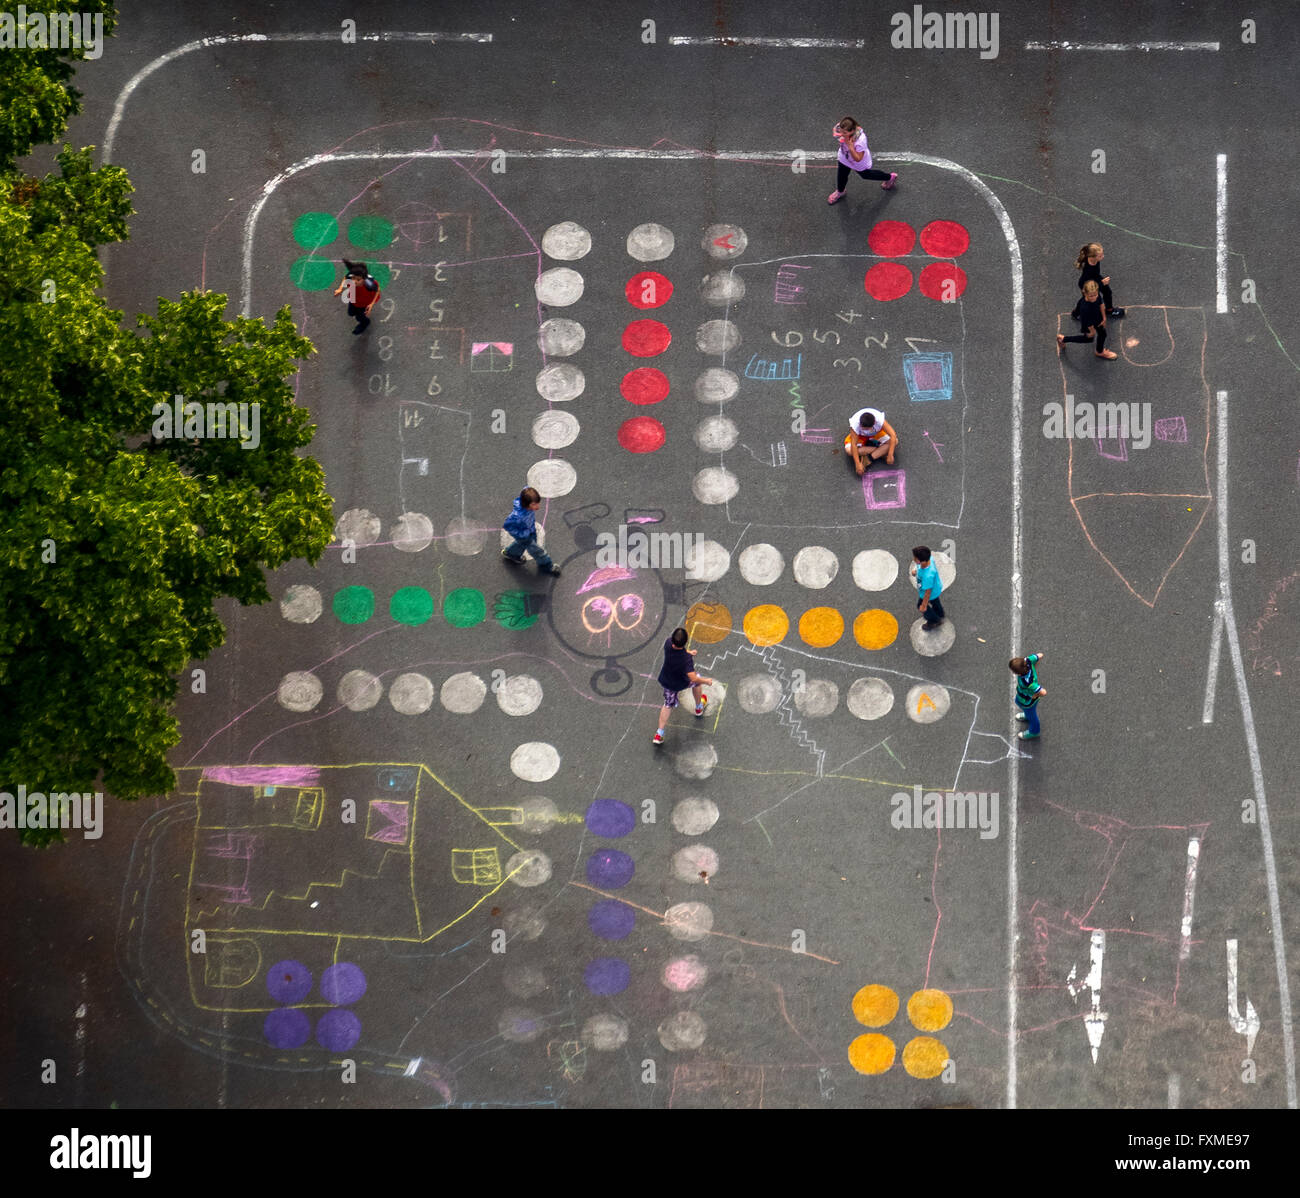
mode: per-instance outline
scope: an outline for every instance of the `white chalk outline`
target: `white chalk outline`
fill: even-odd
[[[1296,1065],[1293,1021],[1273,843],[1256,732],[1231,597],[1227,499],[1228,469],[1227,443],[1228,423],[1228,391],[1219,390],[1217,394],[1217,509],[1219,588],[1226,634],[1240,701],[1262,843],[1274,954],[1279,988],[1280,1017],[1286,1066],[1287,1107],[1297,1109]]]
[[[1227,155],[1219,154],[1216,159],[1216,314],[1228,313],[1227,280],[1226,219],[1227,211]]]
[[[865,39],[774,38],[763,37],[705,36],[701,37],[683,36],[670,36],[667,44],[677,46],[754,46],[776,48],[865,49]]]
[[[1092,51],[1130,51],[1135,50],[1144,52],[1157,51],[1219,51],[1220,42],[1194,42],[1154,41],[1130,43],[1089,43],[1065,41],[1030,41],[1025,43],[1025,50],[1049,50],[1054,49]]]

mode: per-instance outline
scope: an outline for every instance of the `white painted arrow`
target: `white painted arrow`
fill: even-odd
[[[1254,1043],[1261,1025],[1258,1014],[1248,998],[1246,1000],[1246,1012],[1244,1018],[1238,1011],[1238,943],[1236,939],[1230,939],[1226,941],[1227,953],[1228,993],[1229,1019],[1233,1032],[1247,1036],[1247,1059],[1252,1056]]]
[[[1082,990],[1087,989],[1091,991],[1091,1011],[1083,1020],[1091,1052],[1093,1063],[1097,1063],[1108,1014],[1100,1009],[1103,958],[1105,947],[1105,933],[1102,929],[1091,932],[1090,951],[1090,969],[1082,983],[1076,985],[1077,965],[1073,965],[1067,979],[1067,987],[1075,1001]]]

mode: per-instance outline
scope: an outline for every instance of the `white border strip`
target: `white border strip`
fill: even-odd
[[[756,46],[778,48],[861,49],[865,47],[865,39],[850,40],[799,38],[736,37],[716,36],[704,37],[672,36],[668,40],[668,45],[713,46]]]
[[[1216,156],[1216,313],[1222,314],[1228,313],[1227,282],[1226,222],[1227,214],[1227,157],[1224,153]]]
[[[1022,603],[1023,541],[1021,490],[1023,423],[1024,285],[1022,253],[1010,217],[995,193],[968,169],[953,161],[910,152],[878,152],[876,156],[887,161],[908,162],[950,171],[964,178],[988,203],[1006,239],[1011,266],[1012,298],[1012,367],[1011,390],[1012,459],[1012,544],[1010,657],[1020,653],[1023,628]],[[1018,1002],[1016,974],[1019,935],[1018,860],[1018,754],[1008,756],[1008,876],[1007,921],[1008,954],[1007,1005],[1008,1009],[1006,1106],[1016,1107]],[[258,218],[267,201],[282,182],[311,167],[328,162],[395,159],[452,158],[472,159],[484,152],[479,150],[423,150],[324,153],[296,163],[264,184],[259,198],[244,221],[241,311],[251,317],[251,289],[254,240]],[[698,151],[596,149],[592,150],[505,152],[507,158],[618,159],[676,161],[714,160],[789,163],[798,150],[709,153]],[[808,153],[806,158],[834,158],[833,152]],[[1010,678],[1008,702],[1014,701],[1014,677]]]
[[[1280,1008],[1280,1017],[1286,1066],[1287,1106],[1297,1109],[1296,1065],[1293,1021],[1273,843],[1256,732],[1231,597],[1228,516],[1228,391],[1217,391],[1217,508],[1219,587],[1225,626],[1241,707],[1262,844]]]
[[[1085,43],[1065,41],[1031,41],[1025,43],[1025,50],[1052,50],[1056,49],[1090,51],[1219,51],[1220,42],[1172,42],[1164,41],[1129,43]]]
[[[308,33],[221,35],[199,39],[182,45],[155,58],[132,77],[119,94],[105,136],[100,165],[111,163],[114,143],[123,117],[126,103],[140,84],[159,69],[180,57],[195,50],[230,44],[256,42],[333,42],[340,45],[352,44],[342,41],[342,29],[330,32]],[[423,41],[435,44],[442,42],[484,44],[492,42],[492,33],[386,32],[356,34],[359,42]]]

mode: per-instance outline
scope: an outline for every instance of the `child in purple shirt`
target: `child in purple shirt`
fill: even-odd
[[[864,178],[883,180],[882,189],[893,189],[898,173],[889,173],[872,169],[872,158],[868,148],[865,130],[851,117],[843,117],[831,131],[840,144],[838,156],[837,187],[828,197],[828,204],[834,204],[842,198],[851,170]]]

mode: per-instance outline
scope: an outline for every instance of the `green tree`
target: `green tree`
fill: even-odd
[[[138,319],[138,333],[96,293],[104,277],[94,249],[126,238],[131,186],[121,167],[92,168],[90,151],[63,148],[58,173],[36,180],[11,171],[0,178],[0,423],[6,456],[0,482],[0,597],[4,604],[0,641],[0,789],[51,792],[102,790],[123,800],[165,792],[175,784],[167,753],[180,739],[172,709],[180,671],[221,644],[225,633],[212,604],[223,596],[249,605],[270,599],[264,573],[300,556],[314,564],[331,538],[331,505],[319,463],[299,453],[315,431],[287,383],[313,345],[298,334],[286,306],[271,321],[225,318],[225,295],[191,292]],[[259,404],[260,445],[247,451],[235,440],[151,439],[156,404],[170,404],[177,393],[189,401]],[[61,834],[28,829],[24,841],[45,844]]]

